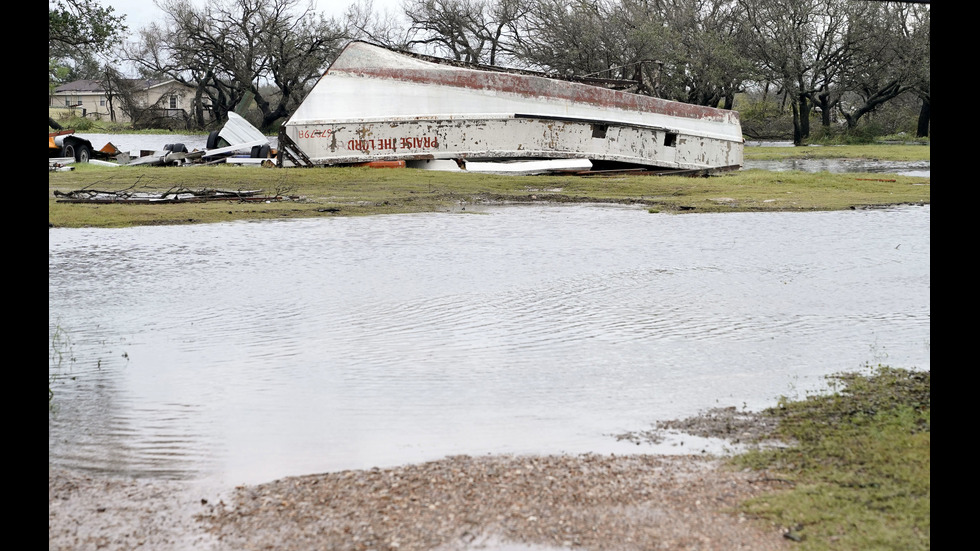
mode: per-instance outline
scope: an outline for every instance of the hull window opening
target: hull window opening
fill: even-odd
[[[677,133],[671,132],[666,132],[664,140],[664,146],[671,147],[675,147],[677,139]]]
[[[605,138],[607,133],[608,125],[606,124],[592,124],[592,138]]]

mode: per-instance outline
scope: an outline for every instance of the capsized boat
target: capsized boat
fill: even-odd
[[[356,40],[347,45],[280,130],[278,166],[326,166],[394,160],[415,161],[449,160],[464,170],[467,163],[557,159],[586,160],[593,164],[713,171],[738,169],[742,163],[744,142],[737,112],[687,104],[530,72],[497,67],[473,66],[408,52],[398,51]]]

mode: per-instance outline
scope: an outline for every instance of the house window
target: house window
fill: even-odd
[[[65,98],[65,105],[66,107],[70,107],[72,106],[72,102],[71,98]]]
[[[100,98],[100,106],[104,107],[106,104],[106,99],[104,98]]]
[[[178,99],[176,95],[172,95],[171,97],[170,95],[170,108],[172,109],[176,109],[177,107],[177,101]]]

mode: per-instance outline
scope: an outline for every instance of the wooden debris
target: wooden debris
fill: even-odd
[[[225,190],[204,188],[200,190],[192,190],[185,188],[172,188],[163,192],[135,191],[131,187],[123,190],[109,190],[85,189],[77,190],[66,193],[55,190],[54,194],[58,203],[129,203],[146,204],[221,201],[259,202],[283,200],[281,195],[264,196],[259,195],[264,190]]]

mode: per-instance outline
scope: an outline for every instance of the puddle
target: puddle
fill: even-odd
[[[930,354],[930,211],[928,206],[841,212],[656,215],[637,208],[586,206],[488,208],[483,216],[425,214],[113,229],[49,229],[49,334],[67,334],[48,365],[55,397],[49,419],[50,464],[112,475],[256,483],[292,475],[398,465],[460,454],[698,452],[701,441],[645,447],[615,440],[614,434],[645,429],[658,420],[682,419],[713,407],[765,408],[782,396],[823,387],[825,374],[883,362],[896,367],[928,369]]]

